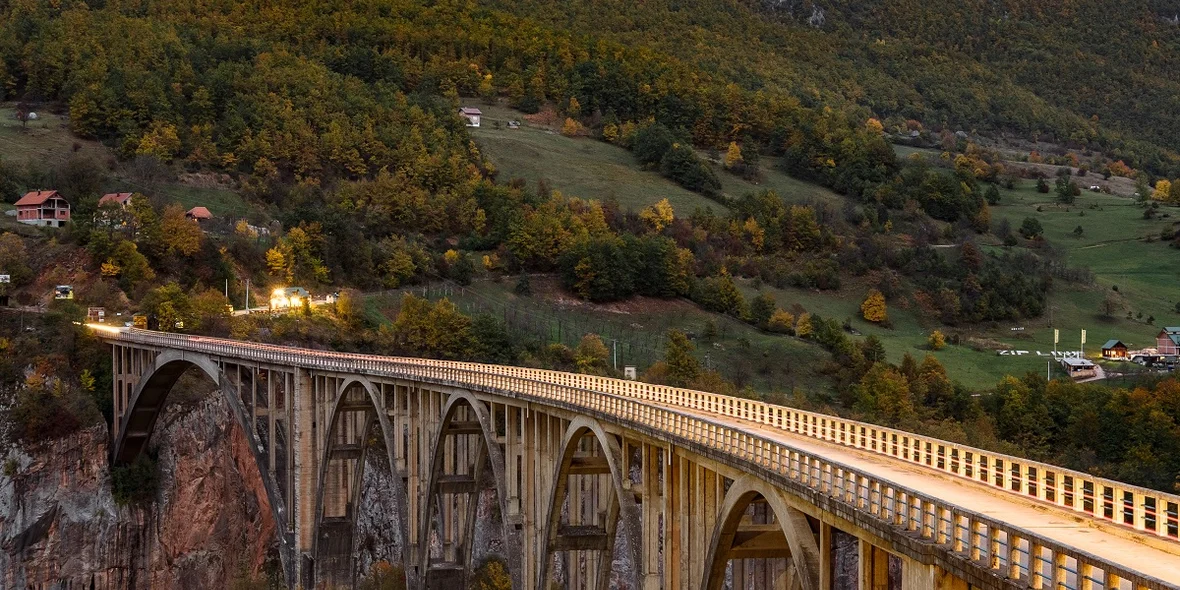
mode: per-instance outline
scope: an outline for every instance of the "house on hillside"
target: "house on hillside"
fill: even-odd
[[[1157,336],[1157,353],[1160,355],[1176,355],[1180,354],[1180,327],[1164,327]]]
[[[199,223],[210,220],[214,217],[207,208],[202,206],[196,206],[189,210],[185,215],[186,218]]]
[[[1092,361],[1083,358],[1068,357],[1061,359],[1061,364],[1072,379],[1083,379],[1093,377],[1097,374],[1096,367]]]
[[[459,109],[459,114],[466,119],[466,127],[480,127],[480,122],[482,114],[480,109],[473,107],[463,107]]]
[[[1113,360],[1128,360],[1128,347],[1120,341],[1111,339],[1107,341],[1102,347],[1102,355],[1104,359]]]
[[[110,204],[119,206],[121,208],[127,208],[130,203],[133,193],[126,192],[124,193],[111,193],[103,195],[98,202],[99,207]]]
[[[47,227],[63,227],[70,219],[70,204],[54,190],[36,191],[27,193],[15,203],[18,221],[26,224]]]

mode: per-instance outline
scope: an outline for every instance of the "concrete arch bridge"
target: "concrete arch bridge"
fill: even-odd
[[[516,589],[839,590],[1032,589],[1071,590],[1180,588],[1180,498],[1044,464],[855,421],[742,399],[623,380],[515,367],[331,352],[100,326],[91,326],[113,348],[115,417],[113,462],[131,462],[144,450],[169,390],[182,373],[196,366],[218,384],[252,443],[276,523],[289,586],[301,588],[346,587],[356,582],[354,535],[366,462],[381,456],[395,475],[393,513],[399,552],[412,588],[457,588],[474,564],[492,554],[505,559]]]

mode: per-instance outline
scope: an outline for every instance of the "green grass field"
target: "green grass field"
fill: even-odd
[[[512,331],[525,337],[563,343],[573,348],[586,333],[598,333],[611,349],[617,343],[619,368],[629,364],[637,365],[640,371],[663,357],[666,331],[674,328],[693,335],[699,359],[732,380],[749,384],[759,391],[789,392],[796,389],[812,392],[828,387],[816,371],[829,355],[818,347],[791,337],[765,333],[731,318],[707,312],[686,301],[637,298],[631,301],[605,305],[590,305],[561,292],[554,279],[534,276],[532,280],[533,296],[523,297],[513,293],[515,281],[479,281],[466,288],[437,286],[410,288],[409,292],[435,299],[447,297],[467,313],[490,313],[504,319]],[[401,296],[401,291],[370,298],[370,308],[389,314]],[[710,321],[717,335],[710,339],[706,335]]]
[[[499,172],[498,179],[502,183],[514,178],[523,178],[533,187],[542,178],[553,188],[567,195],[587,199],[606,200],[614,196],[624,208],[638,210],[666,197],[678,214],[687,215],[698,207],[710,207],[719,212],[726,209],[716,202],[671,183],[654,171],[641,170],[628,150],[589,138],[568,138],[552,130],[524,123],[520,129],[510,130],[505,123],[510,119],[521,120],[522,114],[505,108],[481,105],[484,115],[480,128],[470,130],[477,143]],[[494,128],[499,121],[501,129]]]
[[[1132,199],[1086,191],[1071,205],[1056,204],[1054,194],[1037,193],[1033,181],[1022,181],[1015,190],[1002,192],[1000,205],[992,208],[993,220],[1006,219],[1017,229],[1026,217],[1038,219],[1045,231],[1046,240],[1063,252],[1069,265],[1089,268],[1095,274],[1096,284],[1093,288],[1082,288],[1058,281],[1051,297],[1053,323],[1063,330],[1069,329],[1071,343],[1078,340],[1082,327],[1088,330],[1088,341],[1094,353],[1105,339],[1120,338],[1133,348],[1153,345],[1158,326],[1177,324],[1180,320],[1175,307],[1180,298],[1180,254],[1166,243],[1147,238],[1157,238],[1160,231],[1174,226],[1180,219],[1180,209],[1163,207],[1158,210],[1162,218],[1143,220],[1143,209]],[[1097,309],[1107,292],[1116,286],[1128,306],[1113,318],[1104,318]],[[1154,325],[1126,320],[1126,310],[1146,318],[1154,316]],[[1050,331],[1033,340],[1042,345],[1053,343]],[[1080,237],[1075,237],[1074,230],[1080,226],[1083,230]],[[1047,315],[1042,324],[1050,323]]]
[[[8,103],[0,105],[0,160],[23,163],[31,161],[58,162],[65,160],[75,151],[80,155],[93,157],[101,160],[110,156],[108,150],[99,142],[77,138],[69,132],[67,119],[46,110],[37,110],[38,119],[23,124],[15,118],[15,107]]]
[[[653,171],[642,169],[627,150],[592,138],[568,138],[549,128],[531,125],[523,120],[523,114],[506,107],[479,105],[484,114],[480,128],[471,130],[478,144],[499,171],[499,181],[504,182],[512,178],[523,178],[533,185],[542,178],[555,189],[571,196],[604,200],[613,196],[626,208],[638,210],[666,197],[679,215],[689,215],[696,207],[710,207],[721,213],[725,207],[701,195],[682,188]],[[762,163],[763,179],[755,184],[723,171],[716,163],[711,165],[722,184],[722,194],[735,199],[747,193],[771,188],[790,203],[824,202],[830,204],[840,204],[843,198],[822,187],[792,178],[777,170],[777,160],[769,158]],[[520,129],[507,129],[507,120],[520,120],[523,124]]]
[[[928,350],[927,340],[931,331],[937,328],[949,334],[952,330],[940,326],[937,321],[927,319],[916,309],[903,309],[895,303],[890,305],[888,313],[892,328],[888,328],[863,320],[859,306],[869,286],[848,280],[838,292],[823,292],[793,288],[779,289],[764,285],[756,290],[750,281],[741,281],[741,287],[747,298],[755,297],[759,291],[770,293],[781,308],[790,310],[793,305],[799,304],[808,312],[842,322],[847,319],[853,329],[860,333],[861,337],[850,335],[855,341],[873,334],[884,344],[889,362],[898,363],[907,351],[919,361],[927,354],[933,354],[945,367],[952,377],[972,389],[985,389],[994,385],[1007,374],[1021,375],[1030,370],[1037,370],[1038,365],[1026,358],[1002,357],[990,350],[980,351],[967,345],[949,345],[939,351]],[[1043,361],[1038,368],[1044,370]]]

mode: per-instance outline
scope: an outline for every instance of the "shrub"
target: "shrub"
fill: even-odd
[[[473,572],[468,586],[469,590],[512,590],[512,579],[506,563],[503,559],[497,556],[489,556],[480,562]]]
[[[122,506],[151,503],[155,499],[158,487],[158,473],[156,459],[148,454],[143,453],[132,464],[123,466],[114,466],[110,469],[112,494],[117,504]]]
[[[369,573],[357,586],[358,590],[406,590],[407,586],[405,573],[401,567],[384,561],[377,561],[371,568]]]
[[[928,344],[931,350],[940,350],[944,348],[946,344],[946,339],[944,334],[939,330],[933,330],[929,336],[928,340]]]
[[[793,333],[795,317],[790,313],[783,310],[776,310],[771,317],[768,323],[768,329],[773,332],[784,333]]]

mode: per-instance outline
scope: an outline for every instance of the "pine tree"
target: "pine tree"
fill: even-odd
[[[695,348],[683,332],[676,330],[670,330],[667,334],[667,338],[665,354],[665,362],[667,366],[669,383],[674,386],[683,387],[687,386],[700,377],[701,371],[700,362],[692,354]]]

